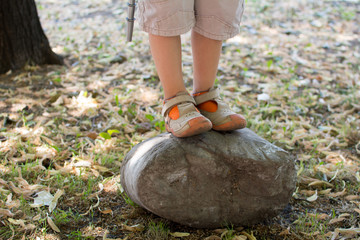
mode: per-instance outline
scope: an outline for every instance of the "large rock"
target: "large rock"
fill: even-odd
[[[221,133],[212,131],[196,136],[182,139],[174,137],[170,134],[162,134],[136,145],[125,157],[121,170],[121,183],[128,196],[137,204],[157,215],[182,224],[194,227],[219,227],[227,224],[242,225],[250,225],[274,216],[287,205],[294,189],[296,176],[294,162],[287,152],[263,139],[247,128],[229,133]]]

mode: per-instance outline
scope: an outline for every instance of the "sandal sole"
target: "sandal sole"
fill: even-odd
[[[182,138],[183,137],[188,137],[200,134],[208,131],[212,129],[212,125],[210,121],[203,117],[198,117],[189,121],[186,128],[180,132],[175,133],[174,131],[170,129],[166,126],[167,131],[171,133],[176,137]]]
[[[217,126],[212,126],[213,130],[218,131],[231,131],[233,130],[245,128],[247,123],[244,117],[240,115],[235,114],[229,116],[231,120],[231,121],[228,122]]]

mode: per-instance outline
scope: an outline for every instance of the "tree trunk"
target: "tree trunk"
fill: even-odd
[[[63,64],[63,59],[52,51],[50,47],[49,42],[41,26],[38,15],[35,2],[34,0],[0,0],[0,74],[12,70],[21,69],[27,64]]]

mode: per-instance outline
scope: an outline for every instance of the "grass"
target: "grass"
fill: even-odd
[[[324,2],[310,3],[304,7],[298,1],[291,6],[278,2],[248,0],[241,34],[224,45],[216,84],[223,86],[222,97],[248,119],[248,128],[295,156],[298,175],[296,192],[291,200],[287,210],[267,223],[241,228],[234,226],[217,229],[193,229],[164,220],[140,208],[120,189],[120,165],[129,150],[138,143],[165,131],[165,123],[160,113],[162,93],[145,35],[136,32],[133,43],[125,44],[125,35],[118,29],[125,29],[124,22],[105,16],[101,18],[77,18],[78,13],[90,7],[95,13],[105,7],[114,15],[125,17],[125,12],[115,3],[101,5],[93,0],[75,4],[65,1],[72,8],[64,7],[47,0],[38,0],[40,15],[52,45],[65,55],[71,67],[43,67],[29,66],[22,71],[0,76],[0,111],[0,209],[9,210],[11,215],[0,215],[0,239],[54,239],[102,239],[106,237],[110,239],[205,239],[212,236],[216,239],[238,239],[242,236],[259,239],[340,239],[347,236],[356,239],[359,234],[341,233],[335,237],[336,231],[359,226],[359,213],[360,165],[359,154],[355,148],[360,142],[359,96],[358,73],[360,64],[354,53],[359,52],[358,35],[352,23],[359,22],[357,4]],[[31,207],[37,192],[45,190],[54,195],[60,189],[64,191],[52,213],[47,206]],[[187,86],[191,86],[192,72],[191,64],[184,64],[184,77]],[[112,64],[109,60],[120,52],[128,59],[123,64]],[[190,59],[191,48],[186,39],[182,42],[184,58]],[[309,28],[308,24],[314,17],[325,25],[320,29]],[[266,92],[271,98],[266,101],[259,101],[256,96]],[[177,238],[173,236],[175,232],[190,233],[187,237]],[[61,231],[57,233],[49,224],[48,216]],[[299,35],[283,34],[287,29],[296,29]],[[315,181],[325,181],[333,185],[309,185]],[[307,201],[316,191],[319,197],[314,201]],[[71,12],[72,19],[67,18],[64,9]],[[299,58],[307,61],[295,60],[294,50]]]
[[[159,240],[166,240],[170,238],[170,230],[166,223],[161,222],[163,221],[157,222],[150,221],[150,222],[148,225],[147,233],[146,234],[148,238],[148,239]]]

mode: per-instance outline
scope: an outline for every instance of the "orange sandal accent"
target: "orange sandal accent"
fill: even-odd
[[[212,124],[210,120],[201,115],[199,111],[195,106],[195,100],[186,92],[179,92],[176,96],[165,101],[163,107],[162,114],[165,118],[165,122],[166,130],[172,134],[177,137],[187,137],[199,134],[208,131],[212,128]]]
[[[202,115],[203,115],[211,121],[213,125],[213,129],[217,131],[229,131],[238,129],[245,128],[247,123],[245,119],[241,114],[237,114],[230,109],[229,106],[222,101],[219,95],[219,89],[216,87],[212,87],[209,91],[205,92],[197,93],[193,94],[195,100],[197,105]]]

